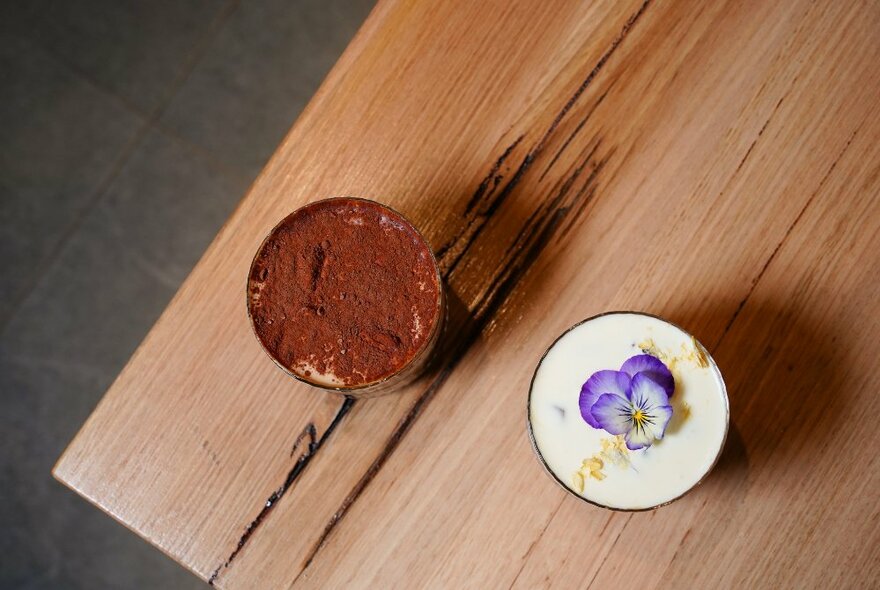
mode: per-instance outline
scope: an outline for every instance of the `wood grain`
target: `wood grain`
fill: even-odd
[[[221,588],[342,587],[868,587],[880,584],[880,476],[875,451],[880,435],[869,418],[880,411],[877,332],[880,327],[880,124],[874,114],[880,90],[880,6],[866,2],[667,2],[663,0],[443,3],[381,1],[228,223],[56,466],[55,476],[208,581]],[[526,389],[536,361],[553,338],[577,320],[608,309],[642,309],[679,322],[707,344],[727,378],[734,428],[719,467],[700,489],[678,502],[652,513],[618,514],[587,507],[555,487],[531,455],[524,426]],[[306,201],[344,193],[373,198],[396,207],[419,225],[437,252],[452,298],[449,331],[436,369],[398,394],[354,403],[310,389],[287,378],[265,358],[248,328],[243,298],[249,260],[264,235],[279,218]]]

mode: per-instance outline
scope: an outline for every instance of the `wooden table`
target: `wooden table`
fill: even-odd
[[[54,476],[206,580],[225,588],[430,588],[877,587],[880,582],[880,70],[880,4],[875,2],[594,0],[381,1],[187,281],[60,460]],[[245,281],[252,254],[275,221],[305,202],[333,195],[360,195],[391,204],[417,223],[438,253],[454,304],[450,332],[439,368],[399,394],[355,403],[297,384],[272,365],[250,332],[245,311]],[[556,334],[583,318],[610,309],[639,309],[662,315],[686,327],[707,344],[725,374],[731,398],[732,429],[721,463],[705,484],[677,503],[650,513],[613,513],[585,505],[557,488],[534,459],[524,428],[527,387],[536,362]]]

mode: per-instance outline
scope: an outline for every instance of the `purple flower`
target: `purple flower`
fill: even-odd
[[[673,375],[663,362],[656,357],[649,354],[641,354],[629,358],[622,365],[620,371],[633,378],[639,373],[644,374],[661,386],[668,397],[673,395],[675,385]]]
[[[610,370],[602,370],[593,374],[582,387],[579,402],[580,411],[584,420],[594,428],[601,429],[601,425],[592,416],[591,409],[600,396],[610,392],[627,398],[631,383],[630,376],[622,372]]]
[[[628,398],[617,394],[607,393],[600,396],[591,409],[592,417],[603,429],[614,435],[623,435],[628,449],[633,450],[648,447],[656,440],[662,439],[673,412],[666,393],[653,379],[643,373],[639,373],[633,378]]]
[[[674,391],[674,379],[668,368],[658,359],[650,355],[636,355],[624,362],[620,371],[604,370],[594,373],[582,386],[579,402],[582,417],[592,427],[605,430],[613,435],[624,435],[627,447],[632,450],[648,447],[656,440],[662,439],[672,414],[669,398]]]

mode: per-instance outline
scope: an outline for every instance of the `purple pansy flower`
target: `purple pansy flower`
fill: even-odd
[[[634,378],[638,373],[644,374],[661,386],[668,397],[672,396],[675,388],[674,379],[671,372],[661,360],[656,357],[649,354],[641,354],[629,358],[622,365],[620,371],[627,374],[630,378]]]
[[[612,393],[626,397],[631,384],[631,379],[626,373],[610,370],[602,370],[593,374],[584,384],[581,389],[579,404],[582,417],[590,426],[599,429],[603,428],[591,414],[591,409],[600,396],[606,393]]]
[[[654,440],[662,439],[673,412],[667,396],[661,386],[648,376],[639,372],[632,380],[629,398],[616,394],[608,393],[601,395],[591,409],[591,414],[603,429],[614,435],[623,435],[628,449],[634,450],[650,446]]]
[[[580,392],[579,405],[582,417],[592,427],[605,430],[613,435],[624,435],[627,447],[632,450],[648,447],[656,440],[662,439],[672,414],[669,398],[674,391],[674,379],[668,368],[657,358],[646,354],[631,357],[623,363],[620,371],[604,370],[594,373],[584,384]]]

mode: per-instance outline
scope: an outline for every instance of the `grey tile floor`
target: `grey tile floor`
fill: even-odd
[[[0,0],[0,387],[0,588],[196,588],[204,584],[50,478],[52,465],[182,282],[369,12],[374,0]]]

